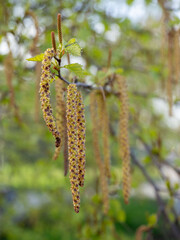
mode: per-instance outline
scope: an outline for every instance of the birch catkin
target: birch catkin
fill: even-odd
[[[123,186],[123,194],[125,203],[128,204],[130,192],[131,179],[130,172],[130,152],[129,145],[128,130],[128,126],[129,110],[128,101],[127,88],[125,79],[119,76],[118,75],[117,79],[120,96],[121,107],[120,112],[119,128],[120,128],[119,140],[120,146],[120,155],[122,159],[122,166],[123,180],[122,178]]]
[[[17,105],[16,106],[15,96],[15,92],[12,81],[13,79],[14,71],[13,56],[11,51],[10,51],[4,62],[4,67],[6,79],[9,90],[10,98],[10,107],[13,109],[15,118],[17,119],[20,124],[21,122],[21,118],[19,113],[19,109]],[[8,44],[9,46],[9,43]]]
[[[106,176],[109,178],[110,178],[110,147],[109,140],[110,136],[109,131],[109,119],[106,102],[101,92],[100,94],[98,94],[96,98],[97,98],[97,102],[98,110],[99,119],[98,119],[101,126],[102,134],[103,146],[103,150],[104,160]]]
[[[175,83],[177,84],[179,82],[180,76],[180,48],[179,41],[180,31],[178,30],[176,30],[174,36],[174,56],[175,72]]]
[[[167,88],[167,94],[169,106],[169,115],[172,116],[173,99],[173,78],[174,74],[172,73],[174,73],[173,69],[174,71],[173,60],[173,37],[174,33],[173,31],[169,31],[168,36],[168,71]]]
[[[64,138],[63,136],[64,142],[64,149],[63,153],[64,159],[64,176],[66,176],[68,172],[68,167],[69,163],[68,156],[68,142],[67,127],[67,119],[65,114],[64,119]]]
[[[92,131],[93,137],[93,141],[94,153],[97,164],[99,169],[100,175],[100,184],[102,193],[103,201],[103,209],[105,214],[107,214],[109,207],[109,201],[108,190],[108,186],[105,172],[105,168],[101,158],[100,148],[98,138],[98,131],[99,133],[98,124],[97,111],[96,107],[97,105],[97,101],[96,96],[97,98],[97,93],[94,91],[92,91],[90,95],[90,108],[92,123],[93,127]]]
[[[77,125],[78,143],[78,159],[79,177],[79,184],[81,187],[84,186],[84,182],[85,168],[85,121],[84,106],[82,96],[80,92],[78,90],[77,95]]]
[[[68,144],[68,150],[69,168],[70,174],[69,176],[71,184],[71,189],[73,201],[74,209],[77,214],[79,212],[80,204],[79,183],[79,171],[77,157],[78,159],[78,150],[77,145],[78,141],[77,126],[77,99],[76,101],[77,95],[77,88],[75,84],[69,84],[67,90],[67,106],[66,110],[67,122]]]
[[[4,62],[4,67],[7,83],[9,89],[10,97],[10,105],[13,109],[16,104],[15,103],[15,95],[13,86],[12,81],[14,69],[13,62],[13,57],[11,51],[6,58]]]
[[[57,129],[56,125],[55,120],[52,113],[52,108],[50,102],[50,80],[53,78],[51,72],[50,73],[51,60],[54,55],[54,50],[52,49],[47,49],[44,54],[44,55],[42,63],[42,69],[40,85],[40,91],[39,89],[40,95],[41,107],[43,112],[43,116],[47,126],[50,132],[52,133],[56,140],[55,145],[57,147],[61,146],[60,145],[61,140],[60,139],[60,135]]]
[[[64,132],[65,119],[64,116],[66,115],[66,111],[64,97],[64,82],[59,79],[57,79],[55,84],[56,94],[56,117],[57,129],[60,135],[61,141],[61,142],[58,148],[55,149],[55,153],[53,159],[56,160],[58,158],[60,151],[62,147]]]

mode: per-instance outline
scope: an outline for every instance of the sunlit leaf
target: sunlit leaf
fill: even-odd
[[[115,70],[115,73],[119,74],[123,73],[123,69],[121,68],[119,68]]]
[[[75,56],[81,56],[81,48],[78,43],[77,43],[75,38],[71,38],[73,39],[70,39],[65,47],[65,51]]]
[[[63,68],[69,69],[71,71],[77,76],[80,77],[85,77],[83,76],[88,75],[90,74],[86,71],[82,69],[82,65],[81,65],[77,63],[73,63],[75,64],[64,65]]]
[[[31,58],[26,59],[26,60],[31,61],[37,61],[41,62],[43,60],[44,54],[45,53],[41,53],[41,54],[35,56]]]
[[[130,5],[135,1],[133,0],[128,0],[126,1],[128,5]]]
[[[157,215],[155,214],[151,214],[148,218],[148,225],[152,227],[153,226],[156,224],[157,220]]]
[[[77,39],[73,38],[69,40],[67,44],[67,45],[72,44],[76,42],[76,40]]]

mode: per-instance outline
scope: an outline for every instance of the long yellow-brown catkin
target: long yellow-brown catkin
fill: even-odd
[[[164,13],[165,12],[163,12],[161,20],[161,59],[163,64],[166,64],[167,55],[166,51],[167,47],[167,36],[166,21],[166,17]]]
[[[82,96],[81,92],[78,91],[77,94],[77,124],[78,142],[78,158],[79,176],[79,184],[82,188],[84,185],[85,167],[85,128],[85,120],[84,105]]]
[[[71,184],[71,188],[73,203],[75,212],[77,213],[79,212],[80,204],[79,182],[79,178],[78,157],[78,150],[77,145],[78,141],[77,126],[77,89],[76,84],[69,84],[67,90],[67,105],[66,109],[67,123],[68,143],[68,150],[69,168],[70,174],[69,176]]]
[[[180,50],[179,39],[180,33],[179,35],[179,30],[176,30],[174,36],[174,56],[175,72],[175,83],[177,84],[179,82],[180,78]]]
[[[169,30],[168,37],[168,71],[167,88],[167,93],[169,108],[169,115],[172,116],[173,99],[173,92],[172,94],[173,88],[173,78],[174,74],[173,67],[173,34],[174,34],[172,30],[170,32]]]
[[[6,58],[4,62],[4,67],[7,83],[9,89],[10,97],[10,106],[13,107],[15,106],[15,98],[14,89],[12,84],[13,72],[14,71],[13,60],[12,53],[10,52]]]
[[[98,92],[96,96],[97,108],[98,122],[97,122],[99,130],[102,130],[102,124],[104,115],[103,108],[104,102],[103,104],[104,99],[103,98],[102,93],[99,93],[98,95]]]
[[[13,60],[12,52],[10,51],[4,62],[4,67],[6,79],[9,90],[10,98],[10,107],[13,109],[15,118],[17,119],[20,124],[21,120],[19,113],[19,110],[16,104],[15,97],[15,93],[14,88],[12,82],[14,73],[14,69]]]
[[[131,182],[130,169],[130,149],[129,145],[128,128],[129,111],[128,98],[127,88],[125,78],[118,76],[117,79],[118,87],[120,95],[119,96],[121,104],[120,114],[119,127],[120,131],[119,135],[120,153],[120,155],[122,159],[122,170],[123,178],[122,176],[123,188],[123,194],[125,203],[128,204],[129,199]]]
[[[68,142],[67,127],[67,119],[65,114],[64,119],[64,149],[63,153],[64,159],[64,176],[66,176],[68,172],[68,167],[69,163],[68,156]]]
[[[102,131],[103,149],[104,160],[106,175],[109,179],[110,177],[110,145],[109,140],[110,136],[109,129],[109,117],[107,109],[107,105],[105,100],[102,94],[103,93],[101,93],[97,95],[97,101],[99,120],[98,122],[100,123]]]
[[[46,124],[50,132],[52,133],[56,140],[55,145],[57,147],[59,147],[61,142],[60,135],[57,129],[56,125],[55,120],[52,113],[52,108],[50,102],[50,80],[53,78],[51,72],[50,73],[51,60],[54,55],[54,51],[51,47],[51,49],[48,49],[45,51],[42,63],[42,71],[41,75],[40,88],[39,92],[40,94],[41,108],[43,112],[43,116]]]
[[[109,209],[109,203],[108,186],[105,172],[105,168],[101,158],[100,148],[99,144],[98,135],[99,131],[98,127],[97,108],[96,110],[97,104],[97,98],[96,100],[97,95],[96,91],[92,91],[90,95],[90,110],[92,122],[92,127],[93,141],[94,153],[97,164],[99,169],[100,175],[100,184],[102,193],[103,201],[103,210],[106,215]]]
[[[64,98],[64,84],[62,80],[58,79],[57,79],[55,83],[56,97],[56,119],[57,129],[60,135],[61,142],[58,148],[55,149],[55,153],[53,159],[56,160],[58,158],[60,151],[61,150],[64,138],[63,139],[64,133],[64,129],[65,121],[64,123],[65,118],[64,117],[66,114],[66,110]]]

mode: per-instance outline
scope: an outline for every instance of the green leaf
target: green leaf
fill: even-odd
[[[42,54],[37,55],[34,57],[26,59],[26,60],[31,61],[37,61],[41,62],[43,60],[44,54],[45,53],[40,53]]]
[[[76,42],[76,40],[77,39],[73,38],[69,40],[67,44],[67,45],[72,44]]]
[[[133,0],[127,0],[127,4],[130,5],[135,1]]]
[[[71,38],[65,46],[65,51],[75,56],[81,56],[81,48],[78,43],[77,43],[75,38],[72,38],[72,40]]]
[[[152,4],[152,0],[147,0],[145,1],[148,6],[151,2]]]
[[[73,72],[76,76],[81,77],[85,77],[83,76],[88,75],[90,74],[86,71],[82,69],[82,65],[81,65],[77,63],[73,63],[75,64],[71,64],[62,66],[62,68],[64,68],[68,69]]]
[[[149,216],[148,219],[148,225],[151,227],[155,225],[157,221],[157,215],[155,214],[153,214]]]
[[[114,72],[118,74],[122,74],[123,73],[123,69],[121,68],[117,68]]]

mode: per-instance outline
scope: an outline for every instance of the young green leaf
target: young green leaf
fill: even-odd
[[[155,214],[151,214],[148,218],[148,226],[153,227],[157,222],[157,215]]]
[[[80,77],[84,77],[85,75],[89,75],[89,73],[82,69],[82,65],[81,65],[77,63],[73,63],[75,64],[71,64],[62,66],[62,68],[64,68],[68,69],[73,72],[76,76]]]
[[[35,56],[31,58],[26,59],[26,60],[31,61],[37,61],[41,62],[43,59],[44,53],[42,53],[40,54]]]
[[[70,39],[65,47],[65,51],[69,53],[70,54],[74,55],[75,56],[81,56],[81,48],[78,43],[77,43],[75,38],[71,38],[73,39]]]
[[[69,40],[67,44],[67,45],[72,44],[76,42],[76,40],[77,39],[73,38]]]

